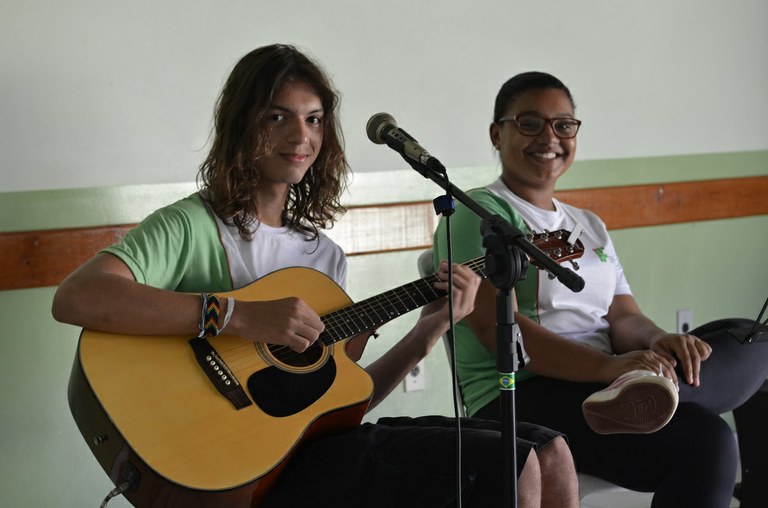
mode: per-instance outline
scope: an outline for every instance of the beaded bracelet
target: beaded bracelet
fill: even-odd
[[[201,318],[199,326],[200,333],[197,337],[206,337],[217,336],[220,332],[219,324],[218,324],[220,309],[220,302],[218,296],[214,294],[201,293],[202,308],[201,313]]]

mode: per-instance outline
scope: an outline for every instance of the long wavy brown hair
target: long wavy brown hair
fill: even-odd
[[[259,48],[247,54],[236,64],[228,78],[216,103],[212,148],[199,170],[198,178],[203,196],[216,214],[227,223],[235,225],[243,239],[250,239],[252,227],[257,219],[259,205],[255,196],[260,180],[259,161],[268,154],[269,146],[268,130],[264,126],[266,114],[274,98],[286,83],[301,82],[310,85],[320,97],[323,109],[323,142],[316,160],[300,182],[291,186],[283,214],[284,225],[308,233],[310,239],[317,239],[319,229],[330,228],[344,209],[340,203],[340,196],[346,187],[349,169],[343,150],[343,138],[337,117],[339,98],[329,79],[319,65],[292,46],[278,44]]]

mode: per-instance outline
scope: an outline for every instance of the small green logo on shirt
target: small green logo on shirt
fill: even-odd
[[[597,254],[597,255],[601,262],[605,262],[608,260],[608,256],[605,252],[603,247],[599,247],[592,250]]]

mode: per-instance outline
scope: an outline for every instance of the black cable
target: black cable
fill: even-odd
[[[119,495],[121,495],[129,489],[130,485],[130,481],[126,481],[117,486],[113,489],[108,494],[103,501],[100,506],[100,508],[105,508],[108,502],[113,498]]]
[[[455,320],[453,290],[453,262],[451,228],[451,217],[455,208],[452,195],[449,193],[434,200],[435,212],[445,218],[448,272],[447,277],[447,287],[449,326],[444,338],[445,345],[447,349],[452,377],[452,389],[456,438],[455,436],[456,452],[456,507],[461,508],[462,504],[462,443],[461,420],[463,411],[458,380],[456,365],[455,336]],[[440,176],[447,182],[448,178],[447,173]]]
[[[455,329],[454,323],[453,276],[452,270],[453,262],[451,232],[451,213],[445,214],[446,226],[447,260],[449,268],[448,275],[448,298],[449,328],[447,332],[447,339],[450,346],[450,359],[452,378],[452,388],[456,435],[456,504],[457,508],[461,508],[462,504],[462,465],[461,412],[459,406],[460,403],[458,379],[456,366]]]
[[[756,339],[759,339],[763,332],[759,329],[763,326],[768,325],[768,317],[761,324],[760,320],[763,316],[765,312],[768,307],[768,298],[767,298],[753,324],[748,333],[746,339],[745,337],[745,342],[751,342]]]

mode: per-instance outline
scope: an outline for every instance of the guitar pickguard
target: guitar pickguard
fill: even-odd
[[[267,414],[274,417],[284,417],[298,413],[310,406],[322,397],[333,384],[336,377],[336,364],[333,357],[329,357],[320,367],[312,371],[299,373],[287,371],[275,366],[270,366],[251,375],[248,380],[247,385],[251,397],[257,405]]]

